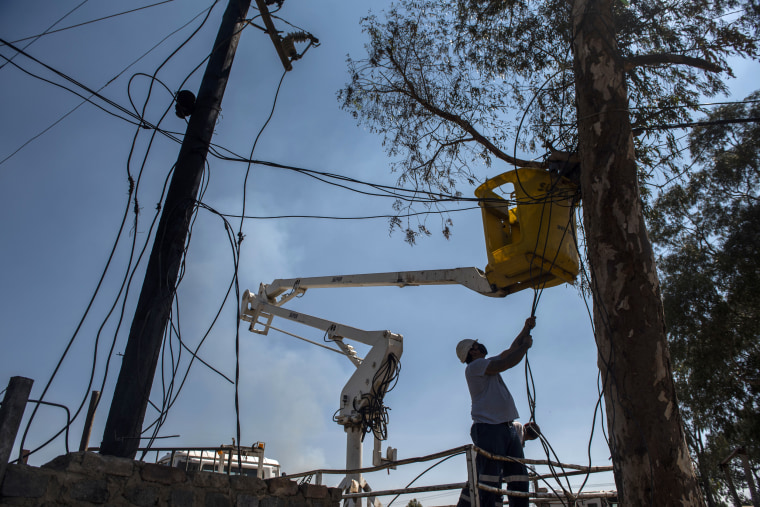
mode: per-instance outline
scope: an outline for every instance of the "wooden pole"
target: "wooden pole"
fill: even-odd
[[[101,391],[92,391],[89,405],[79,449],[80,452],[87,450],[91,433],[92,424],[95,412],[100,399]]]
[[[33,384],[33,380],[24,377],[16,376],[10,378],[0,409],[0,485],[3,482],[4,476],[25,408]]]
[[[102,454],[133,458],[139,446],[142,426],[164,335],[169,317],[190,223],[195,207],[207,155],[239,39],[251,0],[229,0],[214,46],[201,83],[194,110],[190,118],[164,205],[131,328],[100,448]]]

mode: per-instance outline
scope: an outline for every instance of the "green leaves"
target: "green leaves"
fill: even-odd
[[[348,59],[350,81],[338,95],[341,105],[363,125],[383,136],[383,143],[401,180],[424,188],[447,192],[494,173],[488,168],[494,159],[504,161],[506,171],[519,153],[528,153],[526,158],[541,161],[553,150],[572,153],[577,150],[575,83],[572,50],[572,0],[399,0],[380,16],[368,16],[361,22],[368,39],[365,55]],[[691,121],[693,112],[700,112],[699,99],[725,91],[723,76],[684,64],[654,63],[625,66],[634,57],[665,55],[685,56],[728,69],[728,58],[756,56],[755,35],[760,15],[752,9],[752,1],[742,5],[736,0],[706,0],[685,2],[639,1],[614,3],[614,18],[620,62],[627,70],[626,86],[630,100],[629,113],[637,135],[634,143],[642,178],[677,169],[679,157],[678,138],[660,126]]]

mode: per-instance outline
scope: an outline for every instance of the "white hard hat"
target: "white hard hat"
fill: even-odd
[[[465,362],[468,356],[469,352],[473,345],[478,340],[468,339],[463,339],[457,344],[456,348],[456,352],[457,356],[463,364]]]

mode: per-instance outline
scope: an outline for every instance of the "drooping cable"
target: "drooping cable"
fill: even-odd
[[[208,19],[208,15],[218,0],[215,0],[210,7],[205,8],[184,24],[170,33],[128,65],[102,86],[96,90],[99,93],[112,83],[132,67],[157,48],[172,36],[189,25],[205,12],[209,13],[203,23]],[[91,100],[95,95],[91,95],[75,106],[52,123],[20,145],[20,146],[0,161],[0,166],[31,143],[52,129],[80,107]]]
[[[241,315],[239,305],[236,310],[235,357],[235,388],[234,399],[236,418],[236,430],[238,450],[238,465],[240,473],[242,473],[242,466],[240,454],[241,431],[240,416],[239,389],[239,367],[240,337],[239,324]],[[252,165],[248,162],[243,182],[242,210],[241,210],[239,226],[237,234],[236,251],[236,258],[234,274],[234,281],[236,300],[240,302],[240,291],[238,275],[239,273],[239,265],[237,259],[239,259],[241,254],[242,241],[244,240],[243,228],[245,220],[247,197],[247,185]],[[254,153],[259,140],[261,136],[273,117],[280,91],[287,71],[283,71],[274,96],[271,109],[267,118],[263,125],[258,132],[251,146],[249,159],[252,159]]]
[[[128,200],[123,219],[121,225],[104,270],[93,294],[83,316],[80,321],[50,378],[47,383],[40,398],[43,399],[46,393],[53,381],[71,346],[78,335],[81,328],[97,296],[119,243],[119,238],[121,237],[132,200],[134,197],[134,207],[136,212],[138,208],[136,191],[139,186],[139,176],[136,184],[128,168],[129,191]],[[126,287],[123,281],[122,285],[111,309],[101,325],[96,338],[92,368],[87,390],[79,407],[75,414],[74,419],[79,415],[86,401],[93,379],[97,357],[98,343],[100,333],[108,320],[122,292]],[[108,371],[108,365],[110,362],[118,331],[118,326],[117,328],[106,363],[106,367],[102,382],[103,386],[105,383]],[[35,416],[36,407],[27,423],[22,439],[21,449],[24,447],[23,442],[27,435]],[[44,447],[64,431],[62,429],[46,442],[32,451],[35,452]],[[132,275],[126,276],[124,280],[131,280],[127,284],[127,291],[132,278],[137,268],[136,264],[132,270]],[[122,309],[122,314],[119,323],[123,317],[124,306],[126,303],[126,295],[123,300]],[[134,252],[134,242],[137,235],[133,235],[132,256]],[[143,249],[143,254],[147,245],[147,239]],[[131,256],[130,259],[130,264],[127,269],[128,273],[131,265]],[[197,29],[190,37],[192,38],[197,32]],[[201,25],[205,24],[208,15]],[[134,149],[134,141],[133,139],[132,150]],[[166,181],[163,189],[166,190]],[[137,223],[135,218],[135,229]]]

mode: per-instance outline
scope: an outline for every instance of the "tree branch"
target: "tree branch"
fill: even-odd
[[[390,61],[398,74],[401,76],[404,82],[405,88],[399,91],[414,100],[430,113],[458,126],[467,133],[477,142],[483,146],[497,158],[512,164],[522,167],[526,167],[545,168],[544,164],[540,162],[523,160],[511,157],[502,151],[476,129],[466,120],[459,116],[441,109],[435,106],[420,96],[417,92],[414,85],[408,78],[404,70],[396,60],[391,49],[387,47],[386,52]]]
[[[721,67],[704,59],[675,54],[662,53],[660,54],[654,54],[633,56],[624,59],[624,70],[627,72],[638,66],[669,64],[674,64],[685,65],[698,68],[712,72],[720,72],[724,70]]]

